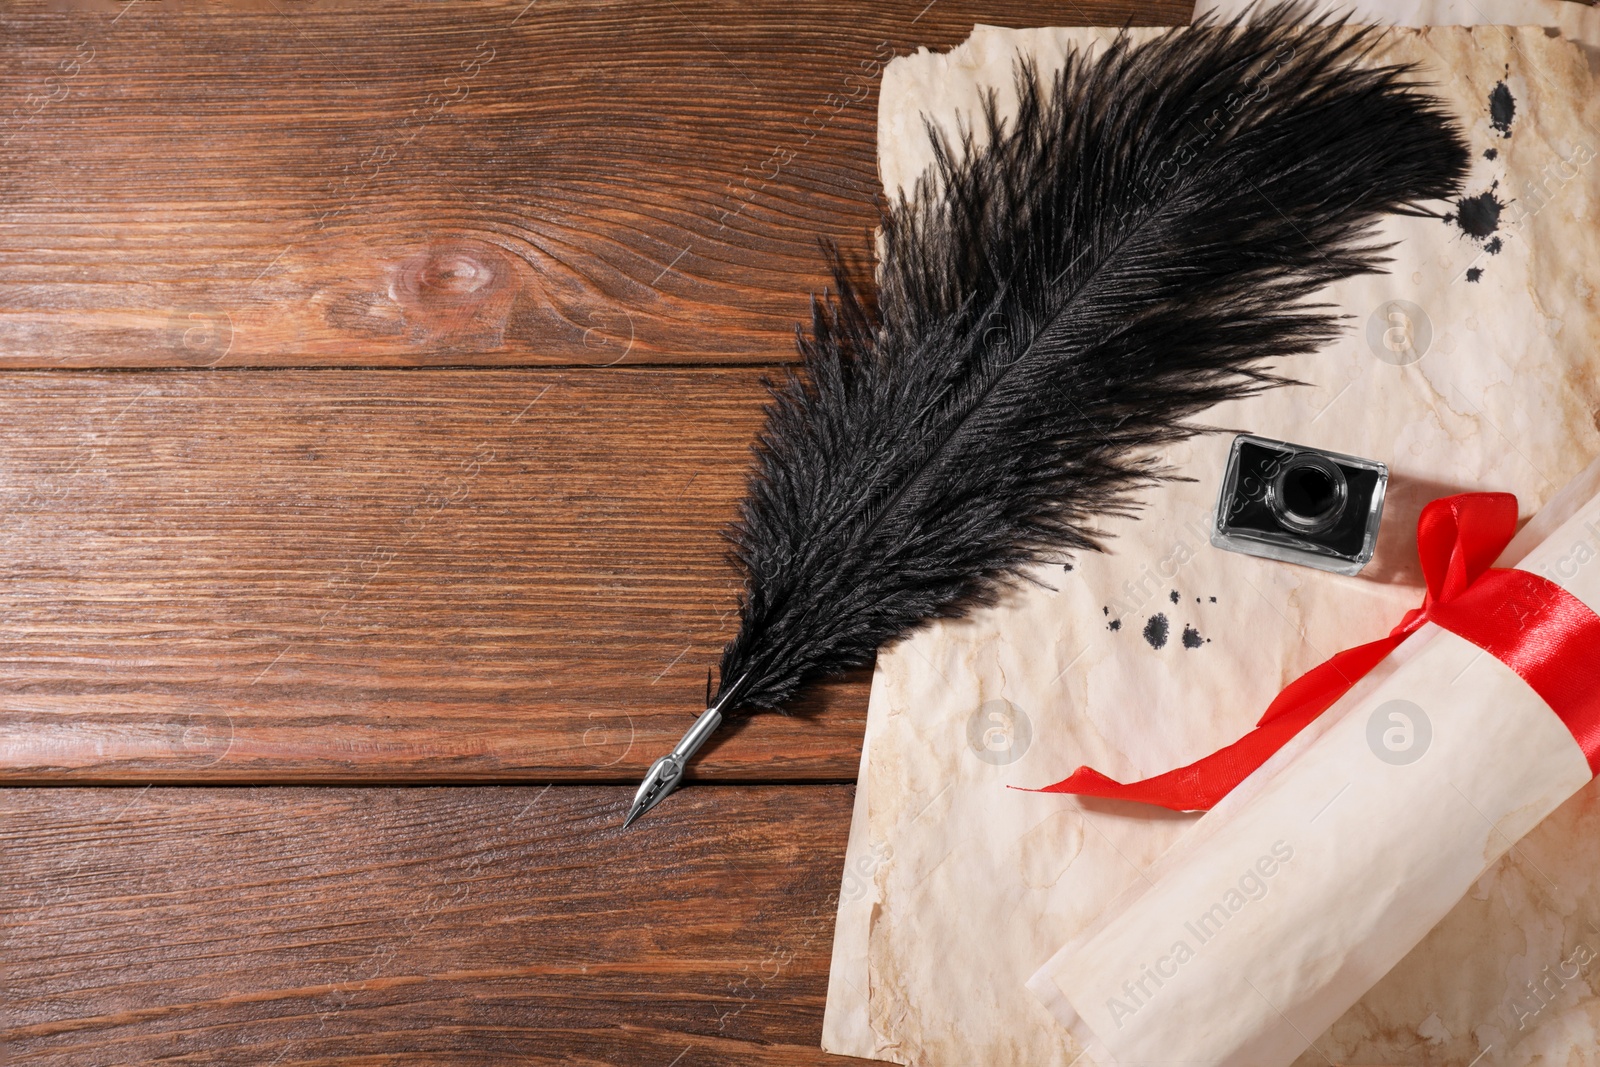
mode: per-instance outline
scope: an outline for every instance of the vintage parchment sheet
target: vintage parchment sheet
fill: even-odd
[[[1042,583],[964,621],[937,624],[879,655],[840,903],[823,1043],[828,1050],[924,1065],[1093,1064],[1023,983],[1180,837],[1194,817],[1006,789],[1048,784],[1084,762],[1126,779],[1183,764],[1242,734],[1285,683],[1337,650],[1383,634],[1420,596],[1411,530],[1423,502],[1462,489],[1514,491],[1526,517],[1600,453],[1600,314],[1600,108],[1583,51],[1540,28],[1394,30],[1382,58],[1420,62],[1468,131],[1475,159],[1466,197],[1449,220],[1403,219],[1384,224],[1398,244],[1391,273],[1342,282],[1330,296],[1350,316],[1347,336],[1292,369],[1307,384],[1213,410],[1205,421],[1387,461],[1393,478],[1377,559],[1355,580],[1219,551],[1207,544],[1208,521],[1229,437],[1207,436],[1168,451],[1166,458],[1198,480],[1156,490],[1140,520],[1108,523],[1111,551],[1038,572]],[[1555,813],[1477,885],[1446,921],[1304,1055],[1300,1064],[1600,1064],[1600,1000],[1590,987],[1600,969],[1600,787],[1589,787]],[[981,86],[994,86],[1008,106],[1013,55],[1025,52],[1048,71],[1070,46],[1105,40],[1107,31],[1072,29],[1013,31],[981,27],[953,53],[905,56],[885,68],[879,114],[880,173],[890,193],[908,186],[929,162],[921,115],[947,125],[973,112]]]

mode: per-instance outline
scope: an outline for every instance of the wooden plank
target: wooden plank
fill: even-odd
[[[739,583],[719,534],[735,512],[764,395],[756,369],[613,369],[606,371],[542,370],[9,373],[0,378],[0,776],[16,781],[632,780],[672,745],[703,705],[706,676],[736,626]],[[765,715],[706,749],[695,773],[720,778],[853,779],[865,709],[865,673],[821,689],[796,717]]]
[[[50,1],[0,10],[6,61],[0,65],[0,367],[701,363],[791,359],[793,325],[823,282],[819,236],[864,256],[874,218],[876,74],[890,57],[919,47],[950,48],[978,21],[1016,25],[1187,21],[1190,3],[1086,0],[1061,6],[1026,0],[901,0],[865,5],[829,0],[631,0],[598,6],[578,0],[259,2],[154,4]]]
[[[49,789],[0,791],[0,858],[12,890],[0,897],[7,985],[0,1033],[11,1064],[86,1066],[153,1062],[213,1065],[603,1063],[702,1065],[844,1063],[816,1052],[851,798],[850,786],[700,787],[685,789],[626,834],[616,829],[631,793],[626,788],[328,789]]]

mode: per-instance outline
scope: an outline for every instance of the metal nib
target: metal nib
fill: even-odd
[[[624,830],[641,816],[652,809],[677,787],[683,774],[684,764],[674,755],[667,755],[655,761],[635,794],[630,810],[623,824]]]
[[[653,808],[678,787],[689,759],[695,754],[722,722],[721,701],[703,712],[680,740],[672,752],[655,761],[635,795],[629,812],[623,824],[625,829],[644,814]]]

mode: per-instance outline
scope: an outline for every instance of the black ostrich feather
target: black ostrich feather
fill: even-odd
[[[1169,476],[1151,452],[1200,428],[1186,421],[1206,407],[1286,381],[1266,370],[1268,361],[1313,351],[1337,335],[1336,316],[1309,298],[1324,285],[1386,262],[1373,230],[1383,213],[1413,213],[1456,193],[1469,165],[1465,142],[1440,106],[1411,82],[1411,70],[1368,63],[1375,34],[1334,23],[1301,24],[1303,6],[1277,6],[1250,25],[1201,22],[1135,45],[1125,35],[1095,58],[1078,53],[1050,80],[1018,63],[1019,113],[1002,121],[990,96],[979,126],[949,142],[934,132],[937,168],[884,213],[875,305],[856,292],[835,256],[836,292],[814,302],[811,332],[799,340],[805,368],[775,386],[746,499],[730,538],[747,579],[739,631],[722,655],[717,703],[728,711],[779,707],[815,676],[868,661],[877,649],[929,620],[992,601],[1028,564],[1099,546],[1096,518],[1136,509],[1138,492]]]

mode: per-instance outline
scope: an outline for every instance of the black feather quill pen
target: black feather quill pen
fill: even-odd
[[[1373,229],[1383,213],[1425,213],[1425,202],[1455,195],[1469,165],[1466,145],[1443,110],[1409,81],[1409,69],[1367,63],[1376,33],[1333,23],[1300,24],[1307,10],[1300,4],[1272,7],[1248,25],[1202,21],[1135,46],[1125,34],[1096,58],[1074,53],[1052,79],[1019,62],[1016,117],[1002,122],[991,95],[979,126],[950,143],[931,127],[937,167],[884,214],[875,306],[858,294],[835,256],[836,292],[814,302],[811,332],[799,340],[805,368],[775,386],[748,491],[730,538],[747,580],[737,636],[725,647],[713,706],[640,788],[629,822],[677,786],[684,763],[725,714],[783,705],[812,677],[868,661],[877,649],[926,621],[990,602],[1032,562],[1099,546],[1095,517],[1131,512],[1140,490],[1172,475],[1150,457],[1157,447],[1203,429],[1185,421],[1210,405],[1287,381],[1266,370],[1267,361],[1313,351],[1338,334],[1333,311],[1308,299],[1324,285],[1384,263]]]

